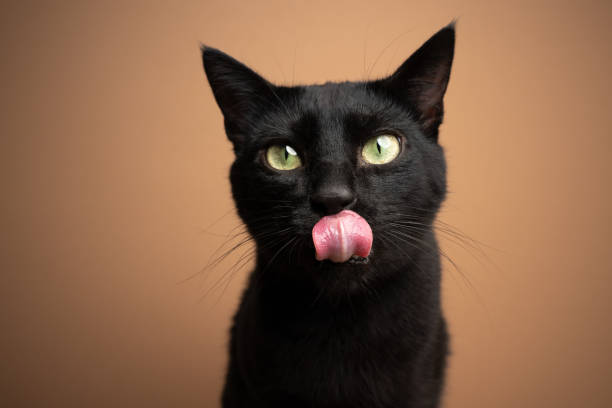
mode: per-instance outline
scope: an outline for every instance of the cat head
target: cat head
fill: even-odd
[[[439,127],[443,118],[443,98],[448,84],[454,51],[455,31],[452,23],[434,35],[388,77],[371,81],[334,83],[291,87],[274,85],[248,67],[222,52],[206,46],[202,47],[204,68],[215,98],[223,114],[226,133],[234,148],[235,158],[230,174],[233,196],[240,216],[257,243],[258,269],[267,268],[273,271],[290,270],[282,277],[329,282],[330,273],[337,280],[356,282],[388,275],[412,257],[423,256],[429,249],[419,244],[431,230],[431,223],[445,196],[446,188],[444,153],[438,142]],[[364,217],[374,233],[372,251],[368,259],[335,264],[331,262],[315,260],[312,233],[313,226],[324,216],[337,213],[348,208]]]

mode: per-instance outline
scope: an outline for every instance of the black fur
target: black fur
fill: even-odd
[[[444,154],[436,139],[443,116],[442,100],[449,79],[454,47],[454,25],[447,26],[432,37],[390,77],[374,81],[334,83],[291,87],[275,86],[233,58],[213,48],[202,47],[205,70],[218,105],[224,114],[226,131],[237,156],[231,168],[232,191],[239,214],[257,244],[257,260],[231,330],[230,361],[222,399],[224,408],[289,407],[295,408],[386,407],[438,407],[441,394],[447,350],[447,335],[440,305],[440,261],[432,223],[446,192]],[[315,261],[311,232],[315,223],[335,206],[323,205],[315,197],[342,190],[351,196],[349,207],[366,219],[373,229],[373,248],[369,259],[339,264]],[[364,141],[380,133],[398,135],[403,149],[395,161],[382,165],[365,165],[359,153]],[[301,154],[303,167],[282,172],[271,169],[263,160],[263,151],[273,143],[288,143]]]

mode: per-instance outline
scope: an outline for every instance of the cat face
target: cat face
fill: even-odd
[[[226,132],[233,144],[236,157],[231,169],[232,192],[239,214],[258,244],[258,258],[268,263],[271,269],[290,266],[295,274],[317,279],[331,275],[354,281],[384,276],[417,252],[428,251],[421,244],[445,195],[445,164],[442,148],[437,144],[438,130],[443,114],[442,100],[449,78],[454,46],[454,26],[448,26],[433,36],[388,78],[365,82],[328,83],[321,85],[286,87],[273,85],[239,62],[215,49],[203,47],[204,66],[215,97],[224,115]],[[338,213],[348,208],[365,219],[372,229],[373,239],[371,255],[366,259],[352,258],[343,264],[315,260],[312,238],[313,226],[324,216]]]

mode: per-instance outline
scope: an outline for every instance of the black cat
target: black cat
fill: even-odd
[[[256,243],[256,266],[245,291],[231,331],[229,367],[222,399],[224,408],[245,407],[322,408],[439,407],[447,352],[447,334],[440,304],[440,260],[432,224],[446,192],[445,158],[437,136],[443,116],[443,97],[448,83],[454,51],[455,32],[453,23],[436,33],[389,77],[373,81],[287,87],[273,85],[241,63],[214,48],[202,47],[204,66],[212,91],[224,116],[226,133],[234,148],[236,158],[231,168],[232,191],[238,212]]]

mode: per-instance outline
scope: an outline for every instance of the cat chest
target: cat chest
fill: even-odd
[[[405,347],[380,339],[365,338],[355,333],[341,333],[320,331],[299,337],[265,334],[265,340],[251,345],[250,358],[243,361],[250,361],[247,372],[260,389],[275,396],[284,395],[306,400],[314,398],[329,402],[335,400],[342,401],[353,400],[362,402],[371,401],[370,406],[379,406],[380,398],[393,399],[398,391],[407,385],[411,376],[409,353]]]

